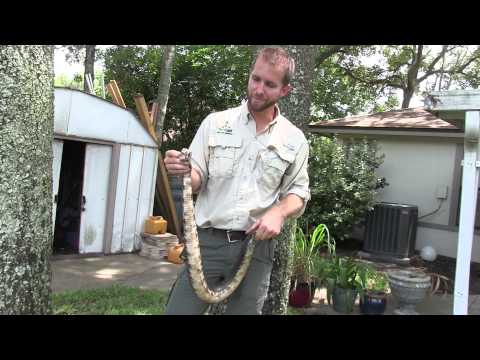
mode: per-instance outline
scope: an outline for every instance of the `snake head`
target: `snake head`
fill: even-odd
[[[191,159],[191,151],[189,149],[185,148],[184,147],[181,151],[181,152],[184,156],[184,161],[190,165]]]

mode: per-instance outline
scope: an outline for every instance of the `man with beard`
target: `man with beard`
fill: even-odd
[[[239,260],[242,255],[242,242],[250,234],[254,233],[256,245],[250,266],[244,279],[228,300],[225,314],[260,314],[268,291],[276,236],[280,233],[286,218],[301,216],[310,197],[307,168],[309,147],[304,134],[280,113],[276,102],[289,93],[295,66],[292,58],[281,48],[265,48],[259,51],[250,73],[247,89],[247,100],[238,107],[211,114],[203,121],[191,144],[191,169],[183,161],[183,154],[174,150],[167,151],[164,160],[168,173],[174,175],[184,174],[191,170],[193,192],[198,194],[195,206],[195,218],[197,226],[204,273],[208,286],[213,288],[233,277]],[[185,267],[172,288],[165,314],[203,314],[209,305],[197,297],[190,283]]]

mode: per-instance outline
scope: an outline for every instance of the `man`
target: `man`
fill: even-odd
[[[210,288],[216,287],[223,281],[229,281],[234,275],[239,259],[242,255],[242,241],[251,233],[255,233],[256,245],[249,269],[243,281],[227,301],[226,314],[260,314],[267,294],[273,261],[274,242],[273,238],[279,234],[286,218],[301,216],[310,197],[307,168],[308,156],[308,144],[302,132],[280,114],[277,101],[288,94],[291,89],[290,81],[294,72],[294,61],[282,48],[265,48],[260,51],[250,73],[247,90],[247,101],[237,108],[211,114],[203,121],[190,146],[192,154],[192,190],[198,194],[195,206],[195,216],[205,277]],[[209,305],[197,297],[189,281],[188,272],[185,267],[174,285],[167,305],[166,314],[203,314]],[[183,156],[179,151],[171,150],[166,152],[164,161],[169,174],[184,174],[190,170],[183,162]]]

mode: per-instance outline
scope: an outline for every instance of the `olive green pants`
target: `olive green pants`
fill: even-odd
[[[225,315],[260,315],[267,295],[270,279],[270,274],[272,269],[275,240],[257,241],[250,265],[244,279],[227,301]],[[213,232],[202,229],[198,229],[199,242],[203,269],[208,286],[212,289],[219,286],[225,281],[231,280],[235,273],[244,245],[243,241],[229,243],[225,235],[220,232]],[[199,298],[191,285],[186,265],[179,275],[171,290],[165,313],[169,315],[197,315],[204,314],[210,305]]]

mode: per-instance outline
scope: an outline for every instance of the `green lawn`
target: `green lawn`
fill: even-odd
[[[163,315],[168,294],[168,291],[158,290],[144,290],[136,288],[114,285],[112,287],[56,293],[53,296],[53,306],[55,315]],[[304,312],[298,309],[288,308],[288,315],[300,315]]]
[[[115,285],[111,287],[96,289],[75,291],[59,293],[53,295],[53,302],[54,314],[61,315],[161,315],[164,313],[168,292],[160,290],[144,290],[136,288]]]

